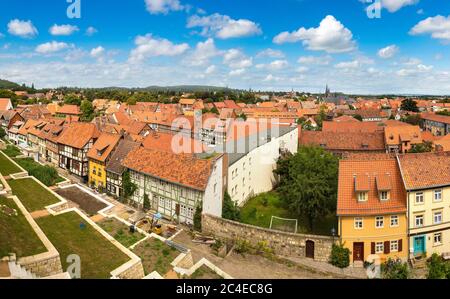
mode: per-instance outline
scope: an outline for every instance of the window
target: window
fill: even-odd
[[[384,243],[382,242],[376,242],[375,251],[377,253],[384,253]]]
[[[384,191],[380,192],[380,200],[388,200],[388,193],[387,191]]]
[[[419,192],[417,193],[416,194],[416,204],[423,204],[424,202],[424,196],[423,192]]]
[[[354,228],[357,229],[363,229],[363,218],[359,217],[358,217],[354,219]]]
[[[392,217],[391,215],[391,221],[390,225],[391,227],[395,227],[399,226],[399,219],[397,215],[393,215]]]
[[[434,244],[437,245],[441,245],[442,243],[442,233],[435,233],[434,236]]]
[[[422,215],[419,215],[415,216],[415,226],[418,227],[422,227],[424,224],[424,216]]]
[[[442,223],[442,211],[438,211],[440,212],[435,212],[433,218],[434,224],[438,224]]]
[[[363,202],[367,201],[367,192],[359,192],[358,195],[358,200],[359,202]]]
[[[383,228],[384,226],[384,218],[383,216],[379,216],[377,217],[376,218],[376,222],[375,224],[376,228]]]
[[[398,240],[393,240],[395,241],[390,241],[390,251],[393,252],[398,252]]]
[[[438,202],[442,201],[442,190],[435,190],[434,193],[434,201]]]

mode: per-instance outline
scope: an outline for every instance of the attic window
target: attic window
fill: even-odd
[[[320,145],[322,148],[326,148],[326,144],[325,143],[321,143]]]
[[[367,143],[363,143],[362,146],[362,148],[366,148],[365,149],[369,148],[369,145]]]
[[[394,139],[394,135],[392,133],[389,137],[390,140],[393,140]]]

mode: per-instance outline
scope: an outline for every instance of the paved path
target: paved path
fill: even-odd
[[[91,220],[97,223],[98,222],[102,221],[104,218],[102,215],[98,214],[95,215],[89,218],[91,219]]]
[[[36,211],[29,214],[31,215],[33,219],[36,219],[48,216],[51,214],[46,210],[38,210],[40,211]]]

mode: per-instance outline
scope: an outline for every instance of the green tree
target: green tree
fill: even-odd
[[[223,203],[222,217],[226,219],[237,221],[240,221],[240,210],[237,204],[238,203],[233,202],[228,192],[225,192]]]
[[[124,199],[127,199],[134,194],[134,193],[137,189],[137,186],[131,180],[129,171],[125,171],[122,176],[123,191],[123,195]]]
[[[143,207],[145,211],[146,209],[146,211],[150,209],[150,201],[149,197],[147,193],[145,193],[144,196],[143,203]]]
[[[450,265],[445,261],[443,259],[439,254],[434,253],[428,261],[427,263],[428,269],[427,279],[450,279]]]
[[[201,231],[202,229],[202,202],[198,203],[196,208],[193,221],[194,223],[194,229],[198,231]]]
[[[405,99],[401,104],[401,109],[405,111],[415,112],[419,112],[419,110],[417,106],[417,102],[412,99]]]
[[[94,117],[94,108],[91,102],[87,100],[83,100],[81,104],[80,109],[82,113],[81,119],[82,121],[91,122]]]
[[[81,105],[81,101],[80,97],[75,94],[71,93],[69,94],[67,94],[64,98],[64,104],[68,104],[80,106]]]
[[[409,152],[412,153],[420,153],[431,152],[432,150],[432,142],[428,141],[424,141],[423,143],[419,144],[414,144]]]
[[[279,160],[275,172],[279,177],[279,182],[278,191],[281,195],[281,201],[299,218],[302,216],[307,217],[310,230],[313,231],[315,221],[319,218],[335,212],[337,196],[338,158],[319,147],[313,146],[300,147],[297,154],[288,156]]]
[[[6,131],[1,127],[0,128],[0,139],[4,139],[6,135]]]

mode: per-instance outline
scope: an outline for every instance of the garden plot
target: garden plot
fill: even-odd
[[[138,244],[132,251],[138,256],[142,259],[142,263],[144,268],[145,276],[153,272],[156,271],[163,276],[169,272],[172,268],[171,264],[180,253],[180,252],[164,243],[158,239],[154,238],[150,238]]]
[[[119,242],[127,248],[141,240],[146,236],[138,232],[131,233],[128,226],[118,220],[114,218],[106,218],[97,223],[100,227],[104,230]]]
[[[106,204],[95,197],[86,192],[81,188],[75,185],[66,188],[62,188],[55,191],[58,194],[68,200],[77,204],[80,209],[90,216],[92,216],[96,214],[103,209],[107,207],[107,204]]]

